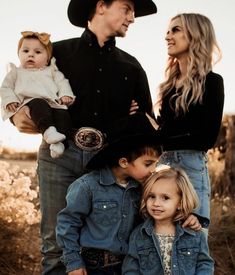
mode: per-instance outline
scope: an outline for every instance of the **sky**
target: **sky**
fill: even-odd
[[[223,53],[223,59],[212,69],[217,73],[221,74],[224,79],[225,93],[225,100],[224,113],[235,113],[235,93],[233,85],[234,73],[235,49],[233,43],[235,31],[235,15],[234,17],[235,4],[235,0],[154,0],[158,8],[158,13],[153,15],[137,18],[135,19],[135,23],[131,25],[125,38],[117,38],[116,45],[136,57],[139,61],[146,72],[148,77],[153,103],[156,99],[156,93],[158,85],[163,79],[167,56],[166,44],[164,39],[166,31],[170,18],[179,13],[186,12],[191,12],[200,13],[206,15],[213,23],[218,43]],[[47,32],[51,34],[51,40],[54,41],[80,36],[84,29],[73,26],[69,21],[67,17],[67,7],[70,0],[0,0],[0,32],[2,36],[0,46],[0,82],[1,84],[6,73],[7,63],[12,62],[19,66],[17,54],[17,46],[21,31],[30,30],[41,32]],[[32,150],[37,148],[41,139],[41,135],[29,135],[20,133],[7,121],[3,122],[0,117],[0,145],[23,149]]]

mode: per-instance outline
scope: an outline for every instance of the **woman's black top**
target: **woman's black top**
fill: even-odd
[[[174,111],[171,107],[169,99],[172,95],[176,93],[176,88],[172,89],[163,101],[159,116],[157,117],[157,121],[160,126],[160,130],[164,138],[163,151],[174,150],[195,150],[206,151],[214,146],[219,132],[223,113],[224,99],[224,90],[223,79],[220,75],[210,71],[206,77],[205,88],[202,104],[199,103],[195,104],[191,104],[187,113],[176,116]],[[172,101],[174,107],[174,100],[173,102]]]

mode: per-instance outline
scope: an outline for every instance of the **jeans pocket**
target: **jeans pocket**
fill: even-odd
[[[201,152],[197,152],[199,153],[182,153],[184,154],[178,153],[177,155],[179,163],[180,166],[187,171],[199,173],[202,173],[206,168],[206,164],[205,159]]]

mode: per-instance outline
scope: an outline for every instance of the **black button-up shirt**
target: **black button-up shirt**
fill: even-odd
[[[99,46],[96,36],[91,31],[86,29],[80,38],[75,38],[54,43],[53,48],[53,54],[57,61],[57,66],[64,74],[69,81],[76,98],[75,104],[68,109],[70,113],[73,121],[74,127],[77,128],[88,126],[103,130],[107,125],[111,125],[114,120],[129,114],[132,98],[138,102],[140,111],[152,114],[152,103],[147,78],[145,72],[137,60],[132,56],[121,50],[115,46],[115,39],[111,39],[105,43],[104,47]]]

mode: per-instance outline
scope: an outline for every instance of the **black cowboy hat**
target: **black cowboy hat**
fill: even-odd
[[[68,17],[71,23],[76,26],[83,27],[83,28],[87,27],[88,18],[91,11],[99,0],[71,0],[68,7]],[[149,15],[157,12],[157,8],[155,4],[152,0],[130,0],[134,2],[135,17],[139,17]]]
[[[158,132],[154,127],[155,121],[144,113],[137,113],[135,114],[126,116],[114,122],[105,133],[105,143],[102,149],[95,154],[91,159],[86,166],[89,169],[94,169],[102,167],[106,165],[108,161],[115,153],[119,151],[124,152],[143,146],[151,145],[157,148],[158,152],[157,152],[160,156],[161,150],[162,139]]]

